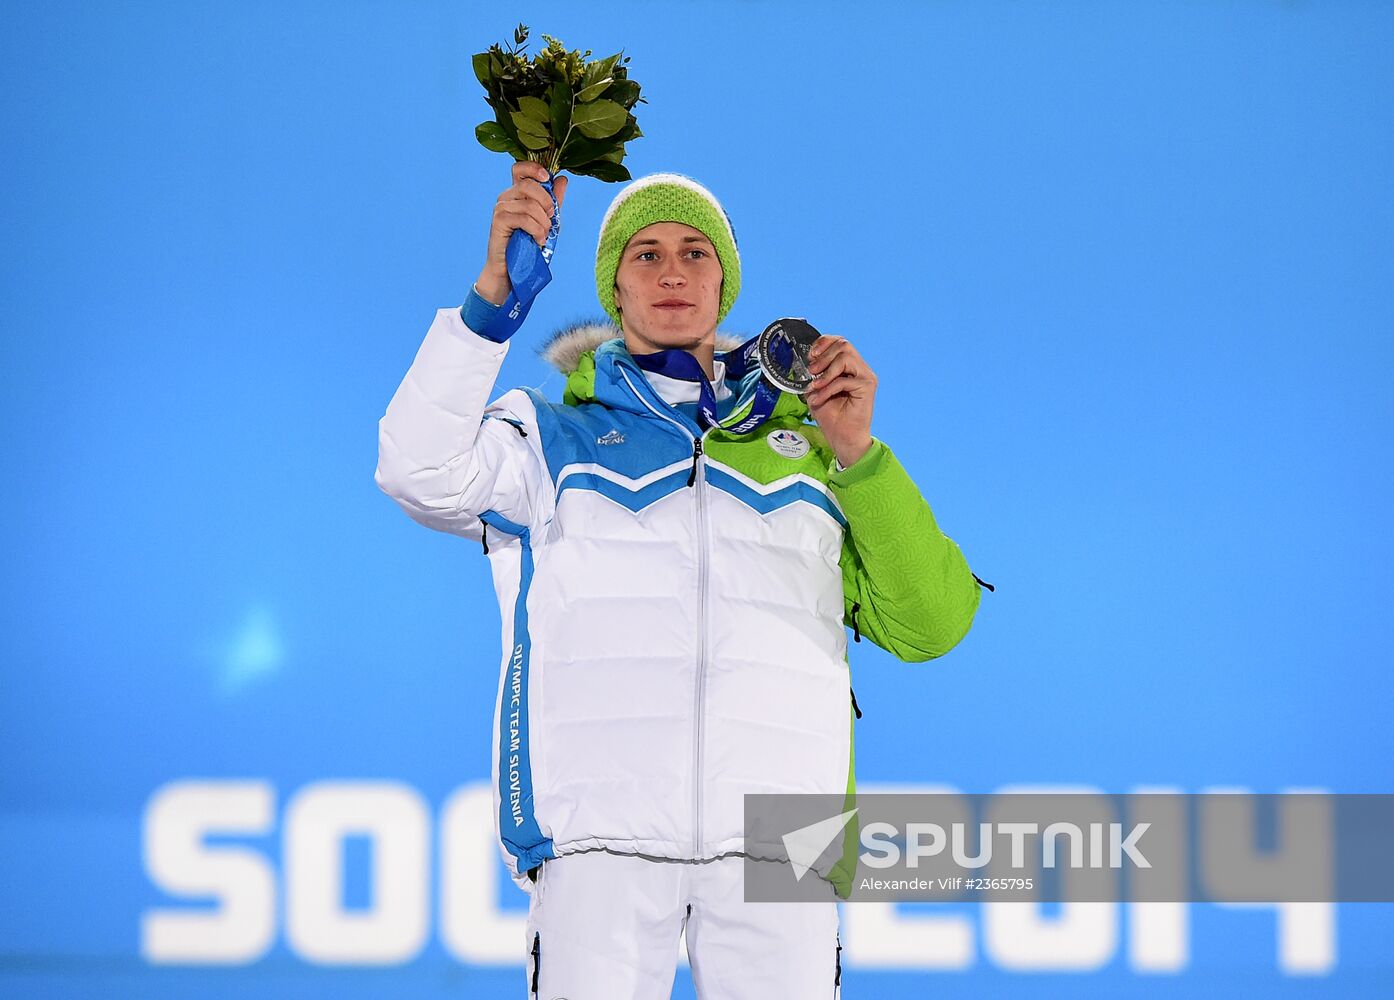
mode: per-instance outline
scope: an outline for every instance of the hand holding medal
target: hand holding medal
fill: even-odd
[[[852,466],[871,446],[870,426],[877,382],[875,374],[859,353],[845,338],[821,334],[802,318],[783,318],[771,324],[758,338],[757,355],[764,377],[778,388],[803,395],[812,415],[844,468]]]

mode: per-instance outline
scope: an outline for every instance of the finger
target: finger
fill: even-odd
[[[515,228],[519,228],[526,222],[534,222],[546,228],[550,227],[551,218],[550,205],[545,208],[528,199],[520,199],[508,202],[500,206],[497,213],[501,220],[505,220]]]
[[[501,210],[500,215],[500,224],[509,233],[515,229],[521,229],[527,232],[540,243],[544,243],[550,228],[550,218],[534,205],[527,205],[515,210]]]
[[[559,207],[564,201],[567,188],[569,185],[569,178],[565,176],[558,176],[554,183],[554,192]]]
[[[815,341],[810,350],[810,360],[815,360],[823,356],[823,354],[835,346],[839,342],[846,343],[843,338],[833,335],[824,334],[819,336]]]
[[[541,184],[552,176],[541,164],[524,161],[513,164],[513,184],[499,196],[499,201],[525,199],[536,200],[539,204],[544,205],[550,214],[552,207],[552,198]]]
[[[530,215],[525,224],[519,227],[525,230],[540,246],[545,244],[550,231],[550,221],[540,220],[534,215]]]
[[[847,374],[843,373],[833,380],[809,392],[805,397],[810,406],[819,405],[840,395],[845,395],[851,398],[861,398],[872,382],[867,376]]]
[[[824,360],[820,359],[815,368],[810,369],[817,377],[812,385],[816,387],[826,384],[833,378],[844,373],[855,373],[856,369],[855,360],[850,351],[840,351]]]
[[[540,183],[546,181],[550,176],[546,169],[540,163],[524,160],[526,161],[516,161],[512,166],[512,179],[515,187],[526,179],[533,179]]]
[[[549,220],[555,212],[559,204],[554,206],[552,195],[538,184],[530,184],[528,193],[538,205],[540,205]]]
[[[846,339],[838,336],[826,335],[816,342],[810,354],[810,361],[816,364],[824,364],[831,358],[845,351],[850,351],[855,354],[855,350]]]
[[[818,357],[810,362],[809,370],[816,375],[827,370],[836,358],[848,359],[855,367],[864,364],[858,352],[845,340],[838,338],[824,349]]]
[[[537,206],[550,218],[553,212],[553,206],[552,199],[548,192],[538,184],[529,179],[525,179],[518,184],[508,190],[500,197],[500,201],[515,201]]]

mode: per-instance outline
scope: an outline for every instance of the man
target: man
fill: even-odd
[[[602,223],[596,258],[597,292],[613,323],[563,330],[544,351],[568,376],[562,403],[516,388],[486,404],[508,346],[497,307],[510,293],[503,251],[514,228],[543,242],[554,213],[543,167],[521,162],[495,208],[485,266],[463,308],[441,309],[381,422],[377,483],[419,523],[481,542],[490,558],[505,638],[493,746],[497,830],[506,865],[531,899],[527,930],[529,996],[575,1000],[669,997],[684,928],[698,994],[705,1000],[833,997],[841,979],[835,895],[814,903],[745,903],[742,891],[745,793],[852,793],[854,703],[848,674],[846,625],[909,662],[943,655],[967,633],[979,600],[976,579],[891,451],[870,434],[876,377],[858,351],[842,337],[820,337],[811,360],[818,379],[805,396],[756,393],[759,369],[719,327],[740,291],[740,261],[733,229],[717,198],[690,178],[665,173],[635,180],[617,195]],[[846,868],[828,878],[846,887]]]

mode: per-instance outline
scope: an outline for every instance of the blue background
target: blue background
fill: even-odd
[[[10,5],[0,43],[4,477],[0,616],[0,994],[23,996],[521,996],[522,969],[461,967],[433,934],[416,960],[391,970],[320,969],[278,943],[245,969],[152,968],[139,957],[140,913],[181,904],[153,886],[141,862],[141,813],[154,789],[180,777],[269,779],[279,804],[321,778],[389,779],[415,787],[435,809],[461,783],[488,778],[499,614],[479,549],[412,524],[375,486],[376,424],[438,308],[460,302],[480,267],[493,200],[508,183],[508,159],[477,146],[472,128],[488,114],[468,59],[524,22],[599,56],[624,48],[647,100],[627,163],[634,173],[680,169],[717,191],[736,225],[744,289],[723,329],[750,336],[777,315],[803,315],[856,344],[880,377],[874,431],[895,449],[978,574],[994,584],[966,641],[940,662],[904,665],[866,643],[853,648],[861,782],[944,782],[972,792],[1035,783],[1389,792],[1394,417],[1394,8],[1382,3],[976,3],[918,5],[684,4],[445,4]],[[940,974],[848,968],[845,997],[1369,994],[1394,984],[1389,905],[1340,906],[1335,969],[1309,980],[1278,972],[1273,914],[1194,906],[1189,966],[1174,976],[1138,976],[1120,953],[1101,972],[1031,976],[999,970],[981,950],[969,972]],[[499,385],[563,386],[530,349],[559,322],[597,315],[592,266],[596,228],[617,187],[579,177],[568,195],[554,276],[508,356]],[[279,839],[245,840],[275,861]]]

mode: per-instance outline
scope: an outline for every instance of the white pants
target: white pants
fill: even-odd
[[[550,859],[542,864],[532,896],[526,932],[528,1000],[669,1000],[678,960],[678,940],[683,928],[696,992],[701,1000],[830,1000],[840,995],[840,951],[836,897],[829,886],[828,902],[748,903],[744,900],[742,855],[701,862],[673,861],[597,850]]]

